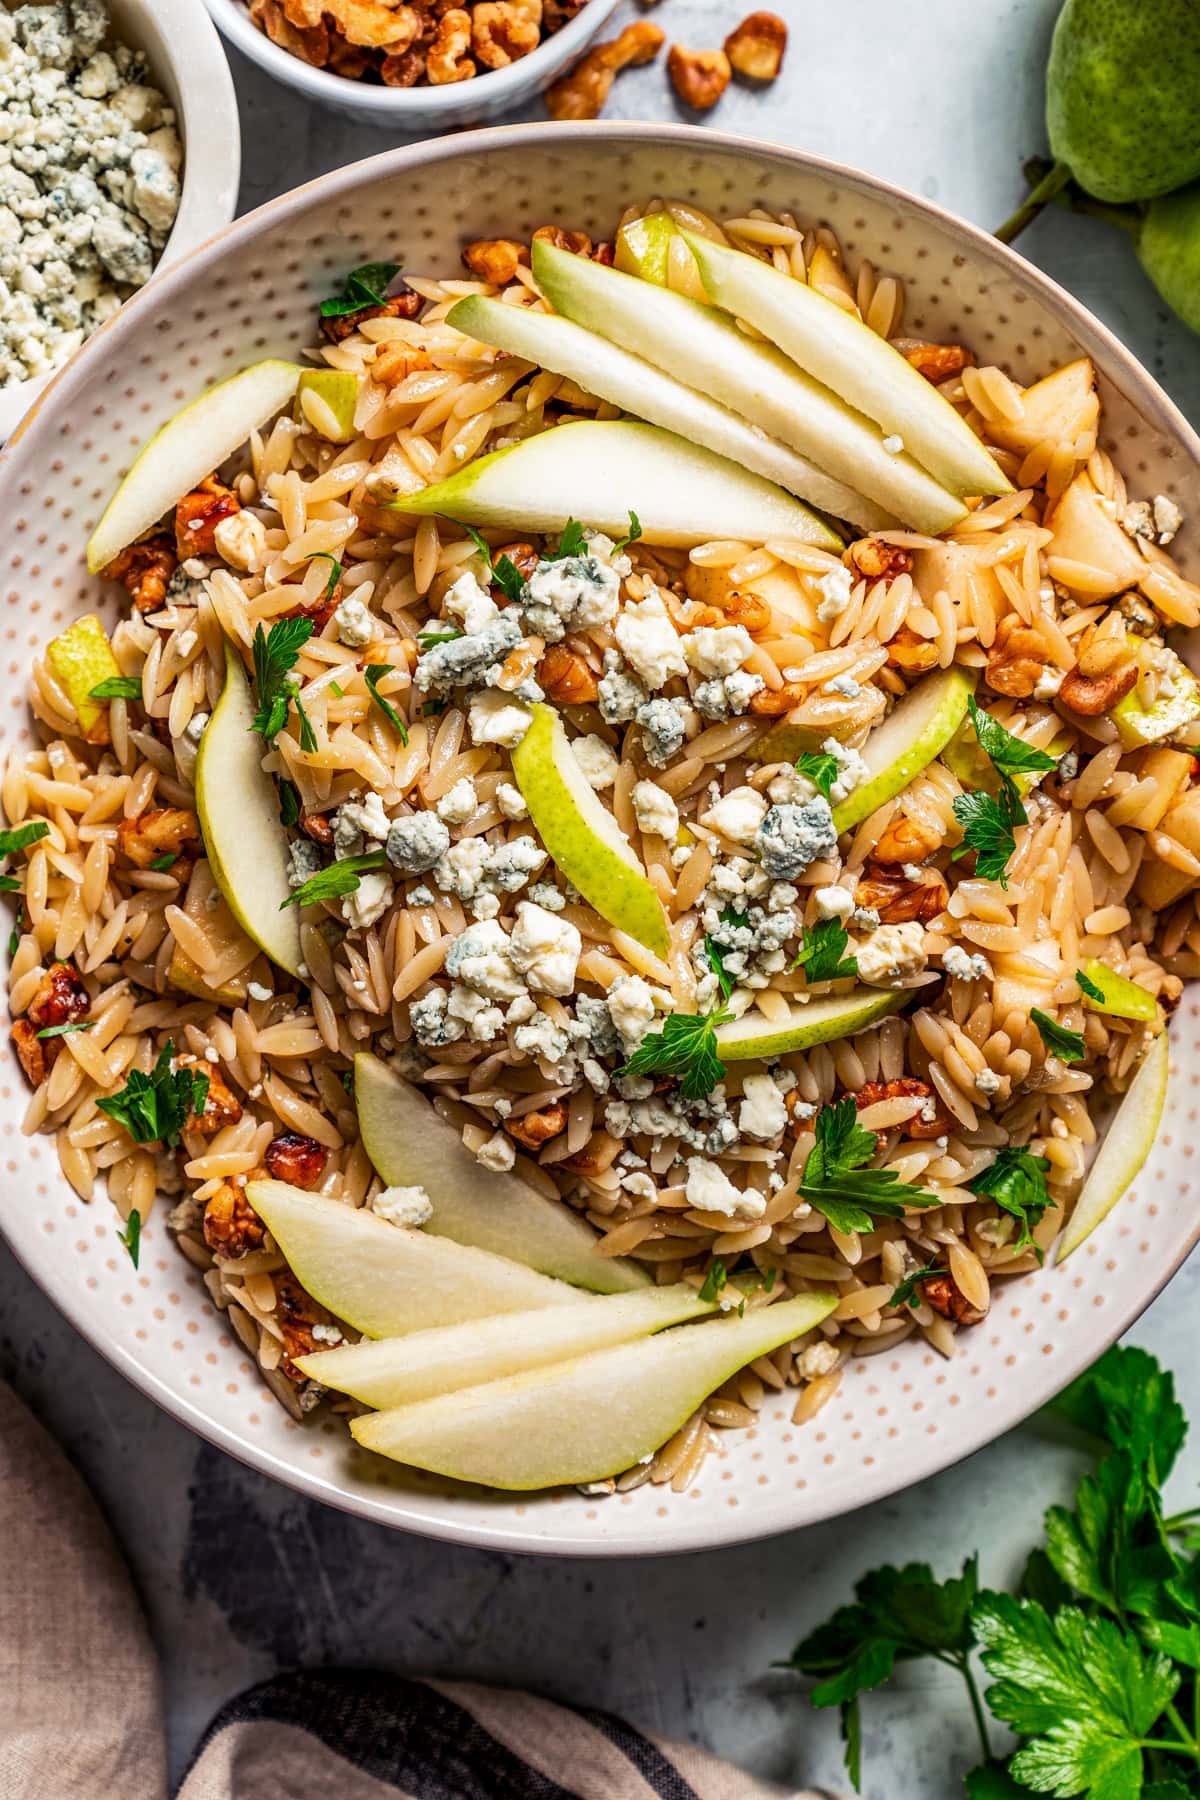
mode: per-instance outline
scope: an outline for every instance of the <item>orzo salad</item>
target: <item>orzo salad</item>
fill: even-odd
[[[92,535],[89,566],[129,592],[119,623],[81,617],[46,647],[31,681],[40,742],[11,756],[0,792],[15,907],[9,992],[15,1050],[33,1091],[25,1128],[55,1133],[64,1176],[85,1200],[102,1174],[131,1257],[155,1207],[280,1400],[297,1418],[328,1405],[366,1447],[425,1470],[505,1488],[687,1486],[724,1431],[751,1424],[768,1391],[791,1390],[799,1424],[829,1401],[849,1360],[920,1339],[945,1356],[987,1314],[992,1286],[1071,1252],[1118,1199],[1149,1151],[1166,1090],[1166,1022],[1200,954],[1200,689],[1168,636],[1200,619],[1200,596],[1167,551],[1183,520],[1172,495],[1133,496],[1097,441],[1101,405],[1086,357],[1020,384],[961,345],[907,337],[901,286],[787,214],[714,221],[681,204],[630,207],[606,244],[562,227],[466,247],[467,279],[428,279],[384,261],[356,268],[322,308],[304,363],[260,362],[196,399],[149,443]]]

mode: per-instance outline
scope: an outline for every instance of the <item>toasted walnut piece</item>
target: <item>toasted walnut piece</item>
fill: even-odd
[[[1095,717],[1107,714],[1136,685],[1138,674],[1137,662],[1130,662],[1110,669],[1103,674],[1088,676],[1078,667],[1070,671],[1064,678],[1058,693],[1058,700],[1070,710],[1082,716]]]
[[[876,537],[866,537],[852,544],[846,555],[852,571],[869,580],[894,577],[911,571],[913,561],[911,552],[901,546],[890,544]]]
[[[426,62],[426,76],[431,85],[447,85],[473,78],[478,72],[470,54],[472,42],[471,14],[464,9],[455,7],[445,12],[440,18],[436,35],[428,51]]]
[[[233,1259],[262,1248],[266,1237],[266,1227],[250,1205],[243,1186],[225,1181],[209,1199],[204,1210],[203,1233],[207,1245],[214,1255]]]
[[[711,109],[720,100],[731,79],[730,61],[724,50],[692,50],[675,43],[668,52],[667,66],[669,79],[680,99],[693,110],[704,111]]]
[[[281,618],[301,618],[311,620],[315,633],[320,633],[333,615],[341,601],[343,589],[340,575],[332,589],[323,590],[315,601],[309,602],[301,600],[298,604],[277,616]]]
[[[415,318],[424,304],[419,295],[407,289],[401,293],[387,297],[383,302],[362,307],[351,313],[320,317],[319,323],[321,331],[328,341],[337,343],[352,335],[364,321],[380,317]]]
[[[958,1287],[949,1271],[937,1271],[921,1281],[918,1286],[920,1296],[930,1308],[944,1318],[966,1326],[978,1324],[987,1314],[973,1306]]]
[[[301,30],[316,28],[322,24],[323,0],[280,0],[284,14],[292,25]]]
[[[264,1159],[271,1177],[304,1189],[310,1189],[320,1180],[328,1159],[328,1150],[314,1139],[291,1130],[280,1133],[267,1146]]]
[[[507,1120],[504,1128],[508,1134],[529,1150],[536,1150],[565,1129],[567,1121],[567,1107],[560,1101],[540,1110]]]
[[[551,118],[557,120],[587,119],[599,116],[608,97],[615,74],[627,66],[640,66],[653,60],[665,40],[665,33],[647,20],[638,20],[627,26],[617,38],[594,46],[568,75],[550,87],[546,95],[547,110]]]
[[[938,664],[939,652],[936,641],[922,638],[907,625],[902,625],[887,647],[889,665],[907,674],[918,674],[927,672]]]
[[[1013,613],[1000,620],[989,654],[985,677],[988,685],[997,693],[1016,698],[1029,698],[1051,661],[1048,655],[1048,645],[1039,632]]]
[[[805,690],[802,684],[786,681],[780,689],[765,689],[753,695],[750,701],[750,712],[762,717],[782,717],[800,704],[804,698]]]
[[[301,807],[298,817],[298,825],[300,830],[313,841],[325,847],[331,847],[333,843],[333,831],[330,815],[323,813],[313,812]]]
[[[586,1176],[599,1174],[610,1167],[620,1146],[602,1130],[594,1133],[587,1146],[556,1164],[559,1169]]]
[[[547,35],[553,35],[578,15],[587,0],[543,0],[543,23]]]
[[[903,1135],[915,1140],[931,1140],[948,1133],[954,1123],[940,1098],[928,1083],[912,1077],[903,1077],[884,1082],[869,1082],[854,1094],[856,1109],[860,1111],[878,1102],[896,1099],[922,1099],[922,1111],[896,1129]]]
[[[416,7],[408,5],[388,5],[385,0],[323,0],[323,11],[350,44],[370,49],[380,49],[400,55],[416,41],[421,25],[421,16]]]
[[[468,245],[462,253],[462,261],[473,274],[495,286],[503,287],[514,281],[518,267],[529,264],[529,252],[526,246],[513,240],[492,238],[478,240]]]
[[[733,591],[719,605],[726,624],[742,626],[752,637],[768,629],[771,621],[771,612],[768,603],[759,596],[739,591]]]
[[[26,1009],[29,1019],[37,1030],[76,1022],[85,1017],[90,1009],[91,1001],[81,978],[73,966],[63,961],[55,961],[47,969]]]
[[[288,1270],[273,1276],[276,1297],[275,1316],[282,1330],[286,1353],[279,1367],[290,1380],[301,1381],[305,1379],[291,1360],[297,1356],[311,1353],[317,1347],[312,1326],[326,1321],[328,1317]]]
[[[724,49],[731,66],[739,75],[762,82],[773,81],[780,72],[787,44],[787,26],[778,15],[764,11],[757,11],[748,15],[725,40]]]
[[[494,548],[492,555],[493,568],[506,557],[526,580],[536,571],[540,558],[538,553],[531,544],[523,542],[516,542]],[[502,591],[494,587],[492,591],[494,597],[503,605],[507,598]]]
[[[933,384],[938,385],[958,374],[973,362],[973,356],[966,348],[956,345],[925,344],[910,347],[905,353],[906,360],[922,375]]]
[[[328,63],[331,43],[330,35],[323,23],[311,30],[299,29],[291,24],[277,0],[251,0],[249,11],[252,22],[269,37],[272,42],[311,66],[323,69]]]
[[[380,77],[383,84],[395,88],[406,88],[416,85],[425,69],[425,50],[413,48],[399,55],[387,55],[380,64]]]
[[[156,859],[166,854],[193,857],[200,853],[201,843],[199,827],[195,813],[189,809],[162,807],[151,809],[135,817],[120,820],[117,827],[118,846],[129,861],[139,868],[146,868]]]
[[[11,1027],[11,1038],[16,1056],[28,1081],[35,1089],[44,1081],[53,1062],[53,1055],[49,1053],[59,1048],[56,1040],[39,1040],[36,1027],[27,1019],[17,1019]]]
[[[164,601],[168,584],[178,565],[178,557],[172,540],[164,534],[159,534],[123,549],[102,572],[102,578],[122,583],[131,595],[136,609],[141,613],[156,610]]]
[[[554,225],[545,225],[536,229],[533,235],[534,241],[544,241],[556,248],[568,253],[590,258],[592,250],[592,240],[583,232],[573,231]]]
[[[209,1079],[203,1108],[199,1114],[189,1110],[185,1124],[186,1131],[205,1137],[212,1137],[227,1126],[238,1123],[243,1114],[243,1108],[214,1064],[190,1054],[177,1056],[176,1066],[180,1068],[192,1068]]]
[[[390,390],[398,386],[413,373],[433,368],[433,360],[424,349],[399,342],[380,346],[368,369],[369,377],[371,381]]]
[[[553,645],[545,653],[538,667],[538,678],[546,693],[547,698],[560,704],[582,704],[594,701],[598,698],[598,682],[582,657],[560,645]]]
[[[942,835],[931,825],[920,822],[899,811],[891,819],[885,827],[872,852],[873,861],[883,864],[922,863],[941,846]]]
[[[522,9],[508,0],[484,0],[472,10],[472,47],[478,62],[488,69],[502,68],[522,58],[535,48],[540,40],[540,24],[523,14]]]
[[[502,691],[513,692],[534,675],[545,647],[544,640],[539,637],[531,637],[516,646],[506,657],[494,685]]]
[[[927,879],[920,881],[898,878],[890,868],[868,865],[867,878],[858,881],[855,891],[856,906],[878,912],[881,924],[898,924],[913,920],[928,924],[944,910],[948,897],[948,891],[942,878],[936,871],[923,871]]]
[[[236,494],[213,475],[200,482],[199,487],[179,500],[176,507],[175,520],[176,549],[180,562],[192,557],[215,554],[215,528],[224,519],[232,516],[241,510],[241,504]]]
[[[615,244],[609,240],[596,245],[591,254],[591,260],[608,267],[614,266],[615,260]]]
[[[361,80],[371,68],[373,59],[370,52],[358,46],[348,43],[344,38],[334,35],[331,39],[327,67],[334,73],[347,80]]]

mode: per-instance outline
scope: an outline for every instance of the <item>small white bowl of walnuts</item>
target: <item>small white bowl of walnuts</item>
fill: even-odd
[[[547,111],[555,120],[598,117],[619,70],[653,61],[668,40],[660,25],[641,18],[606,42],[594,43],[619,0],[266,0],[204,0],[215,22],[230,41],[274,78],[348,116],[401,131],[429,131],[490,122],[545,90]],[[667,73],[680,100],[695,112],[710,110],[736,73],[758,86],[778,75],[786,43],[786,27],[777,15],[756,11],[743,20],[718,49],[693,50],[672,43],[666,58]]]

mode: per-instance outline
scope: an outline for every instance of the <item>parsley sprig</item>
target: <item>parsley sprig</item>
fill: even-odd
[[[339,859],[320,870],[294,891],[282,904],[280,910],[293,906],[306,907],[323,901],[342,897],[356,891],[364,872],[386,868],[389,861],[382,850]]]
[[[1030,1015],[1049,1054],[1055,1056],[1064,1064],[1074,1064],[1086,1059],[1086,1048],[1083,1034],[1062,1026],[1042,1009],[1032,1008]]]
[[[510,602],[519,602],[522,597],[525,585],[525,579],[507,554],[502,554],[498,561],[494,562],[491,547],[476,528],[457,520],[450,520],[465,532],[474,544],[484,563],[486,581],[500,587]],[[441,625],[441,621],[432,621],[430,625]],[[439,637],[431,642],[443,641]],[[420,632],[417,643],[421,644]]]
[[[143,688],[141,678],[132,676],[118,676],[106,678],[89,690],[89,698],[100,700],[109,700],[117,698],[141,700]]]
[[[399,272],[400,264],[386,261],[375,261],[360,265],[345,275],[340,292],[321,302],[319,312],[322,317],[341,316],[354,313],[366,307],[383,303],[387,287]]]
[[[992,1199],[1000,1208],[1018,1221],[1021,1230],[1014,1243],[1016,1249],[1035,1246],[1032,1232],[1051,1203],[1045,1179],[1050,1169],[1049,1159],[1033,1154],[1027,1146],[1006,1145],[999,1149],[992,1163],[968,1183],[970,1190],[980,1196]]]
[[[851,1095],[819,1111],[814,1121],[816,1141],[805,1162],[799,1186],[800,1196],[827,1219],[834,1229],[844,1234],[873,1231],[877,1218],[902,1218],[907,1210],[939,1205],[936,1195],[903,1182],[893,1169],[867,1167],[876,1152],[879,1137],[857,1123],[857,1107]]]
[[[1015,851],[1015,827],[1029,820],[1016,780],[1018,774],[1043,774],[1056,767],[1054,758],[1017,738],[971,697],[968,701],[969,714],[980,746],[988,757],[999,780],[999,796],[980,791],[957,795],[952,803],[954,814],[963,830],[963,842],[951,853],[956,860],[974,850],[977,856],[976,871],[982,879],[997,880],[1007,889],[1006,867]]]
[[[1169,1376],[1140,1348],[1114,1348],[1052,1403],[1050,1412],[1091,1439],[1096,1461],[1077,1489],[1074,1507],[1052,1506],[1044,1517],[1044,1547],[1031,1552],[1017,1595],[979,1588],[978,1558],[969,1557],[960,1574],[940,1582],[926,1564],[878,1568],[858,1581],[854,1599],[798,1644],[786,1666],[815,1679],[809,1697],[815,1706],[841,1708],[848,1769],[857,1788],[861,1777],[861,1695],[889,1679],[899,1664],[926,1657],[958,1671],[965,1681],[984,1759],[965,1779],[969,1800],[1018,1800],[1030,1792],[1104,1800],[1185,1800],[1196,1794],[1200,1741],[1200,1560],[1187,1536],[1192,1513],[1165,1518],[1161,1490],[1185,1437],[1186,1423]],[[1017,1748],[1002,1760],[993,1750],[985,1709],[1017,1735]],[[982,1695],[973,1664],[977,1652],[991,1684]]]
[[[946,1272],[936,1253],[925,1265],[903,1278],[893,1291],[887,1305],[898,1308],[905,1305],[916,1311],[921,1302],[921,1296],[918,1290],[921,1284],[932,1276]]]
[[[289,707],[297,695],[298,683],[291,674],[302,648],[314,631],[313,620],[305,618],[280,619],[267,632],[259,623],[254,634],[252,650],[258,706],[251,725],[269,746],[286,724]],[[304,716],[301,712],[303,738]]]
[[[838,759],[831,754],[823,752],[805,752],[797,757],[795,765],[798,772],[814,784],[828,802],[839,771]]]
[[[727,1072],[717,1050],[716,1027],[731,1015],[721,1009],[704,1014],[671,1014],[665,1018],[661,1030],[647,1035],[624,1066],[618,1071],[619,1075],[641,1075],[662,1074],[679,1077],[681,1098],[695,1102],[707,1096]]]
[[[724,967],[724,956],[729,953],[729,946],[721,944],[713,935],[707,935],[703,943],[710,966],[717,977],[722,999],[728,1002],[735,984],[734,976]],[[720,923],[739,929],[744,928],[748,923],[748,915],[727,905],[720,913]]]
[[[364,669],[364,680],[372,700],[397,733],[403,746],[407,746],[409,741],[407,727],[395,708],[379,691],[379,682],[387,675],[394,671],[394,665],[384,664],[371,664]]]
[[[818,920],[811,926],[804,926],[802,932],[802,947],[794,960],[793,967],[803,966],[807,984],[856,977],[858,972],[856,956],[845,956],[850,941],[843,921],[835,917]]]
[[[190,1067],[173,1068],[174,1044],[168,1040],[149,1075],[137,1069],[131,1070],[126,1087],[117,1094],[97,1101],[97,1107],[123,1126],[136,1143],[160,1142],[172,1147],[178,1140],[190,1112],[198,1117],[205,1110],[209,1086],[209,1076]]]

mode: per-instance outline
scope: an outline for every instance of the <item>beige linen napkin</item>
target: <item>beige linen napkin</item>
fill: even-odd
[[[345,1669],[281,1675],[228,1702],[208,1728],[177,1791],[177,1800],[773,1800],[785,1793],[692,1747],[655,1739],[609,1715],[573,1709],[521,1692]],[[153,1650],[125,1565],[80,1478],[22,1404],[0,1385],[0,1800],[165,1800],[167,1789],[160,1685]],[[822,1800],[809,1791],[790,1800]]]

